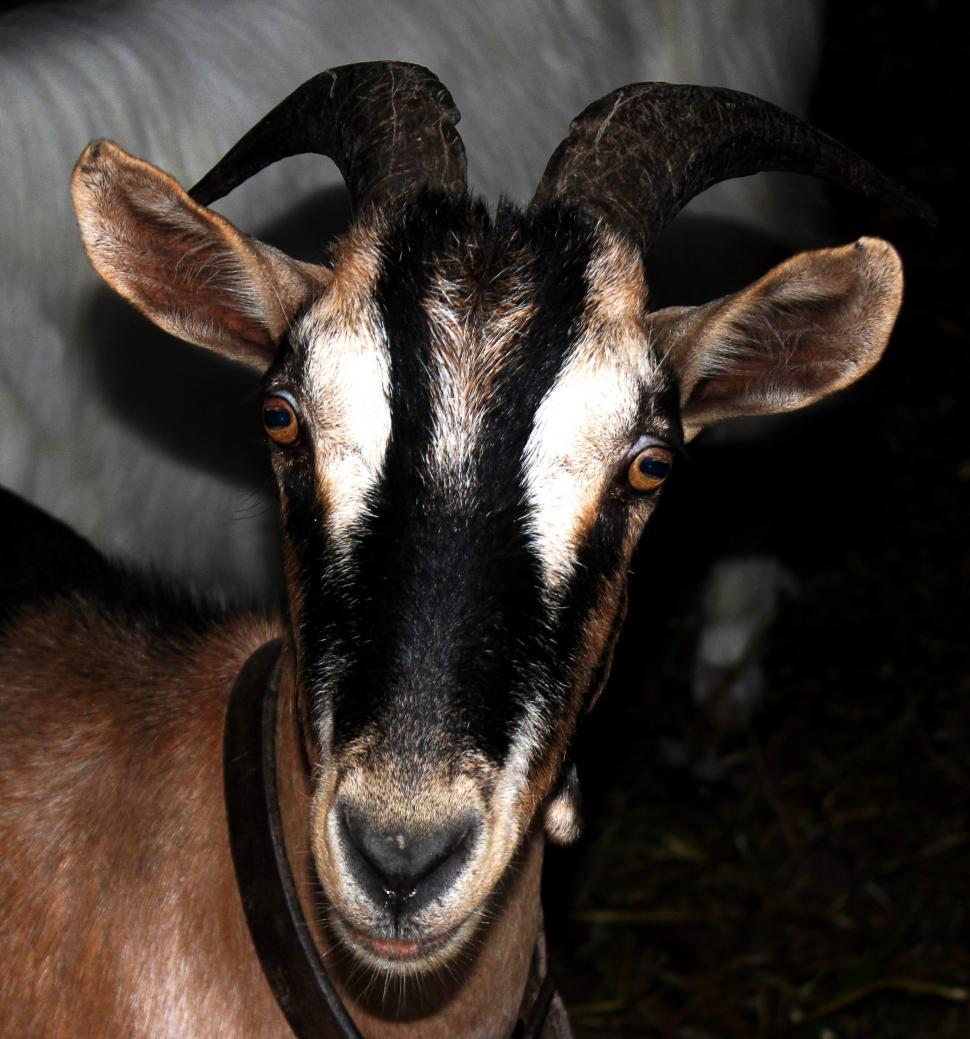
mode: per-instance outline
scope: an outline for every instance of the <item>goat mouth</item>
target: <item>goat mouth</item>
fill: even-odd
[[[372,965],[391,971],[407,972],[436,966],[449,958],[465,941],[471,932],[473,921],[469,918],[440,934],[425,938],[392,938],[380,937],[364,932],[336,917],[332,921],[341,940],[360,958]]]

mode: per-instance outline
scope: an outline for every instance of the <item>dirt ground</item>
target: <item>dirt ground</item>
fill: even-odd
[[[862,233],[883,235],[901,249],[908,290],[898,329],[880,367],[833,406],[781,421],[768,441],[726,448],[698,443],[690,465],[680,467],[637,556],[634,602],[611,686],[580,734],[578,756],[586,803],[586,832],[578,847],[549,853],[546,906],[562,990],[579,1036],[935,1039],[970,1035],[970,595],[970,438],[968,432],[967,198],[954,140],[964,135],[970,43],[955,2],[832,4],[814,120],[931,202],[942,220],[935,230],[845,194],[831,197],[846,241]],[[720,550],[738,538],[778,550],[797,583],[765,638],[767,699],[751,721],[723,732],[691,706],[687,670],[697,626],[695,585]]]

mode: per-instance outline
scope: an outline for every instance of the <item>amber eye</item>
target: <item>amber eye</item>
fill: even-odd
[[[264,427],[267,433],[274,442],[283,445],[290,445],[296,442],[300,433],[300,425],[298,413],[295,402],[288,395],[284,396],[278,393],[267,397],[263,405],[263,417]]]
[[[647,492],[655,490],[663,484],[671,469],[673,458],[672,452],[666,448],[655,444],[646,447],[637,453],[632,460],[627,471],[627,480],[630,488],[638,492]]]

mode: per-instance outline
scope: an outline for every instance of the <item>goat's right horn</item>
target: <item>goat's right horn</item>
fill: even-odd
[[[465,149],[455,128],[460,116],[448,91],[433,73],[418,65],[401,62],[369,62],[343,66],[324,71],[302,84],[258,123],[191,189],[190,195],[198,204],[209,205],[267,166],[288,156],[310,152],[332,157],[347,184],[355,208],[361,208],[371,201],[406,195],[426,186],[455,195],[465,190]]]

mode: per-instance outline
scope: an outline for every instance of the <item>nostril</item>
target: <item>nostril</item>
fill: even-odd
[[[354,874],[375,900],[384,901],[389,898],[416,910],[451,885],[466,862],[480,825],[479,813],[471,812],[434,829],[377,825],[358,809],[346,805],[340,813],[347,854]]]

